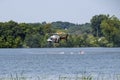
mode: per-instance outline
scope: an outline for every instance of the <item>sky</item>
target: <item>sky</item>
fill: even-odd
[[[18,22],[34,23],[37,22],[44,22],[44,21],[48,22],[48,23],[57,21],[70,22],[78,24],[82,24],[88,22],[90,22],[90,18],[91,20],[93,16],[101,14],[109,14],[110,16],[114,15],[120,19],[120,0],[0,0],[0,22],[5,22],[11,20]]]

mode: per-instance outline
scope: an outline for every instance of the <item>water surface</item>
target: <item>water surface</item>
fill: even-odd
[[[117,73],[115,74],[120,74],[120,48],[31,48],[29,49],[0,49],[0,75],[2,76],[16,73],[20,74],[23,73],[27,75],[40,75],[44,74],[49,75],[54,75],[71,74],[80,74],[84,72],[89,73],[100,74],[98,73],[112,74]],[[82,51],[82,54],[79,53]]]

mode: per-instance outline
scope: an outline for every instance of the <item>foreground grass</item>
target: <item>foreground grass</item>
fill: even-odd
[[[84,74],[80,75],[82,74],[78,75],[80,74],[74,75],[63,75],[55,76],[47,75],[41,76],[37,76],[31,77],[33,76],[30,77],[22,75],[18,75],[18,74],[13,75],[11,74],[10,76],[6,77],[0,77],[0,80],[120,80],[120,75],[116,74],[113,75],[109,74],[105,75],[107,74],[104,74],[100,75],[102,74],[97,75],[93,75],[89,74],[89,75]]]

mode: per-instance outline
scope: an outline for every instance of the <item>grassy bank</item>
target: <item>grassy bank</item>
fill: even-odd
[[[42,75],[36,76],[38,75],[34,76],[29,76],[14,74],[15,75],[11,74],[8,76],[4,77],[0,77],[0,80],[120,80],[120,74],[100,74],[96,75],[92,74],[78,74],[74,75],[76,74],[71,75],[65,74],[67,75],[57,75],[59,76],[53,75]]]

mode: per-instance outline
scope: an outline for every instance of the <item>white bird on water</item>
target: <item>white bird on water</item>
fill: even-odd
[[[64,54],[66,52],[61,52],[58,54]]]
[[[83,52],[81,49],[80,54],[84,54],[84,50]]]

